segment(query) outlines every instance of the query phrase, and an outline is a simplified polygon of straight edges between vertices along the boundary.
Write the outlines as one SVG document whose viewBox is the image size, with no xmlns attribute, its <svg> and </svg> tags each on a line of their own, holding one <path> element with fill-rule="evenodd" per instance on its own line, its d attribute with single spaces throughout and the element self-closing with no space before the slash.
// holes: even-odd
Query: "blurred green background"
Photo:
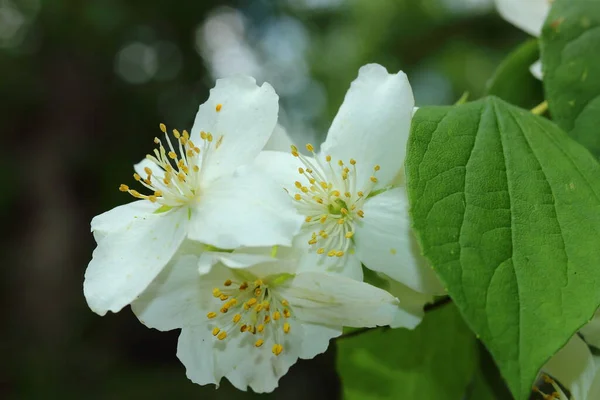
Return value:
<svg viewBox="0 0 600 400">
<path fill-rule="evenodd" d="M 465 90 L 477 99 L 500 60 L 526 36 L 499 18 L 491 0 L 241 0 L 235 1 L 95 0 L 0 0 L 0 169 L 0 213 L 2 224 L 0 284 L 0 399 L 83 398 L 87 399 L 172 398 L 242 399 L 259 397 L 273 399 L 338 399 L 340 384 L 335 372 L 335 345 L 323 356 L 296 364 L 271 396 L 255 396 L 232 389 L 224 380 L 220 390 L 191 384 L 175 355 L 178 332 L 162 333 L 143 327 L 128 309 L 101 318 L 88 310 L 82 292 L 83 275 L 95 244 L 88 226 L 93 216 L 131 199 L 117 190 L 120 183 L 131 183 L 132 165 L 152 149 L 159 122 L 178 129 L 190 128 L 198 105 L 204 101 L 216 78 L 240 72 L 271 83 L 280 96 L 280 121 L 296 141 L 319 143 L 361 64 L 379 62 L 391 71 L 404 70 L 410 78 L 418 105 L 453 104 Z"/>
</svg>

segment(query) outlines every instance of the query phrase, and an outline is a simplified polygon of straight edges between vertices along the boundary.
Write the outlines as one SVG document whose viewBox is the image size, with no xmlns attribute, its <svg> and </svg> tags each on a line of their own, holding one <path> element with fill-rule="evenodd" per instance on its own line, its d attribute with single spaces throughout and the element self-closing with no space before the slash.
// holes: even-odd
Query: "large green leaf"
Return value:
<svg viewBox="0 0 600 400">
<path fill-rule="evenodd" d="M 515 397 L 526 398 L 539 369 L 593 314 L 600 301 L 600 167 L 592 156 L 550 121 L 493 97 L 455 107 L 431 107 L 419 109 L 414 118 L 406 162 L 408 190 L 414 226 L 421 246 L 470 326 L 491 352 Z"/>
<path fill-rule="evenodd" d="M 512 397 L 505 383 L 501 378 L 500 373 L 491 356 L 484 346 L 480 345 L 479 350 L 480 359 L 478 367 L 476 369 L 475 374 L 467 392 L 466 400 L 506 400 Z"/>
<path fill-rule="evenodd" d="M 413 331 L 404 329 L 386 330 L 375 330 L 349 338 L 338 340 L 338 355 L 337 368 L 342 381 L 345 400 L 426 399 L 461 399 L 474 372 L 477 361 L 477 342 L 454 306 L 450 304 L 428 313 L 421 324 Z"/>
<path fill-rule="evenodd" d="M 520 46 L 508 55 L 503 62 L 499 65 L 494 74 L 488 83 L 486 94 L 490 95 L 494 95 L 513 104 L 526 108 L 532 108 L 542 102 L 544 98 L 542 83 L 530 73 L 530 66 L 539 59 L 539 48 L 537 39 L 531 39 Z"/>
<path fill-rule="evenodd" d="M 600 157 L 600 131 L 598 127 L 600 123 L 600 1 L 556 0 L 544 27 L 540 41 L 542 53 L 544 80 L 546 95 L 553 120 L 574 138 L 589 149 L 596 157 Z"/>
</svg>

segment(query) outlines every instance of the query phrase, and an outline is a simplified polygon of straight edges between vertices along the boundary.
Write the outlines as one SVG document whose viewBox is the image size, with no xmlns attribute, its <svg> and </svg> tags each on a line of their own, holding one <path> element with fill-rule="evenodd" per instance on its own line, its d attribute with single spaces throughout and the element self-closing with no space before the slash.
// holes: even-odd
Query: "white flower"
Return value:
<svg viewBox="0 0 600 400">
<path fill-rule="evenodd" d="M 422 257 L 411 230 L 406 190 L 403 186 L 391 188 L 392 184 L 403 183 L 403 167 L 414 104 L 411 88 L 405 73 L 390 74 L 380 65 L 371 64 L 361 68 L 357 79 L 353 82 L 318 154 L 312 145 L 306 145 L 310 157 L 300 154 L 297 148 L 292 147 L 292 154 L 270 151 L 261 152 L 256 162 L 259 167 L 269 171 L 272 175 L 296 201 L 297 208 L 305 218 L 305 224 L 294 245 L 309 249 L 301 262 L 301 268 L 311 269 L 316 267 L 333 272 L 339 272 L 358 280 L 363 280 L 361 262 L 368 268 L 383 273 L 420 293 L 442 293 L 443 289 L 434 273 Z"/>
<path fill-rule="evenodd" d="M 600 357 L 592 355 L 591 351 L 583 340 L 576 333 L 559 352 L 554 355 L 542 369 L 542 377 L 541 381 L 551 385 L 553 391 L 559 395 L 558 397 L 552 397 L 558 400 L 593 400 L 600 399 Z M 567 397 L 554 380 L 558 381 L 562 385 L 571 393 L 571 397 Z M 540 387 L 533 390 L 540 392 L 544 392 Z"/>
<path fill-rule="evenodd" d="M 278 386 L 278 381 L 299 358 L 308 359 L 326 350 L 330 339 L 341 334 L 343 326 L 370 327 L 390 324 L 396 309 L 397 300 L 387 292 L 370 285 L 344 277 L 316 272 L 295 272 L 296 261 L 276 258 L 259 253 L 203 253 L 200 263 L 205 274 L 198 274 L 198 256 L 191 250 L 176 257 L 131 307 L 143 324 L 163 331 L 182 328 L 178 346 L 177 355 L 186 368 L 188 378 L 199 384 L 218 384 L 224 376 L 239 390 L 246 390 L 248 386 L 256 392 L 269 392 Z"/>
<path fill-rule="evenodd" d="M 599 349 L 600 349 L 600 311 L 597 311 L 592 319 L 585 325 L 581 328 L 579 332 L 583 335 L 583 337 L 587 343 Z"/>
<path fill-rule="evenodd" d="M 504 19 L 524 31 L 535 37 L 539 37 L 545 20 L 550 10 L 552 0 L 495 0 L 498 11 Z M 539 60 L 530 67 L 531 73 L 538 79 L 542 80 L 542 66 Z"/>
<path fill-rule="evenodd" d="M 265 146 L 275 126 L 278 112 L 278 98 L 271 86 L 265 83 L 259 88 L 252 77 L 237 76 L 232 78 L 218 80 L 207 102 L 200 106 L 191 133 L 173 130 L 171 139 L 165 126 L 161 124 L 164 139 L 154 138 L 158 148 L 135 168 L 134 178 L 149 194 L 143 194 L 122 184 L 119 189 L 140 200 L 114 209 L 94 218 L 91 225 L 98 244 L 85 275 L 84 293 L 91 309 L 103 316 L 108 310 L 117 312 L 141 293 L 169 261 L 185 237 L 222 248 L 235 248 L 239 246 L 264 246 L 277 244 L 288 245 L 302 223 L 288 198 L 274 182 L 258 171 L 247 166 Z"/>
</svg>

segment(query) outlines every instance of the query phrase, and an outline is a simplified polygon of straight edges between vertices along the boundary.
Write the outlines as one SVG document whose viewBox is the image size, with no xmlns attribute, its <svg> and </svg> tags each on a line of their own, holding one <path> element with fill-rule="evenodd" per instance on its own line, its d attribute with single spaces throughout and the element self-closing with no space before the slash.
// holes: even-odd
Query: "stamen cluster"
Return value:
<svg viewBox="0 0 600 400">
<path fill-rule="evenodd" d="M 181 134 L 177 129 L 172 130 L 172 135 L 176 140 L 177 150 L 167 132 L 165 124 L 159 124 L 165 138 L 165 145 L 157 136 L 154 141 L 158 146 L 152 154 L 146 155 L 146 159 L 153 163 L 158 168 L 154 170 L 147 166 L 144 169 L 145 177 L 137 173 L 133 174 L 134 179 L 153 193 L 149 195 L 142 194 L 124 184 L 120 185 L 119 190 L 128 193 L 138 199 L 142 199 L 168 207 L 176 207 L 191 203 L 199 197 L 202 166 L 206 162 L 213 144 L 213 135 L 204 131 L 200 132 L 201 145 L 199 148 L 190 138 L 189 134 L 185 129 Z M 221 135 L 214 146 L 218 149 L 223 139 Z"/>
<path fill-rule="evenodd" d="M 215 320 L 215 324 L 211 333 L 219 340 L 223 340 L 234 334 L 245 334 L 258 335 L 254 344 L 257 348 L 262 346 L 271 337 L 273 341 L 272 353 L 277 356 L 283 352 L 283 335 L 288 334 L 292 328 L 288 320 L 291 315 L 290 306 L 287 300 L 280 298 L 263 280 L 258 279 L 253 282 L 229 280 L 224 282 L 222 287 L 215 287 L 212 292 L 214 297 L 222 302 L 218 311 L 212 311 L 207 314 L 207 318 Z"/>
<path fill-rule="evenodd" d="M 308 242 L 310 246 L 315 248 L 318 254 L 325 254 L 330 257 L 342 257 L 350 248 L 355 229 L 354 225 L 357 220 L 364 217 L 364 212 L 362 208 L 367 197 L 378 181 L 374 174 L 381 169 L 379 165 L 374 165 L 373 172 L 366 187 L 358 190 L 357 185 L 356 160 L 350 159 L 347 164 L 340 160 L 333 164 L 331 155 L 325 155 L 324 162 L 314 153 L 314 147 L 308 143 L 305 148 L 314 155 L 311 159 L 299 153 L 295 146 L 291 146 L 291 154 L 302 161 L 304 168 L 300 167 L 298 172 L 306 182 L 296 181 L 295 186 L 297 192 L 292 196 L 297 202 L 297 208 L 305 217 L 305 228 L 313 231 Z"/>
</svg>

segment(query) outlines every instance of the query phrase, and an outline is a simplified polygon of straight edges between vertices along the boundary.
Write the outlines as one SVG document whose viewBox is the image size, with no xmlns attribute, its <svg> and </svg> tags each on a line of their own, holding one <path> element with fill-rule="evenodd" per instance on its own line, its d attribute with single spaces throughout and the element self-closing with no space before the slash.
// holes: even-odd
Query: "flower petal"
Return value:
<svg viewBox="0 0 600 400">
<path fill-rule="evenodd" d="M 120 230 L 127 225 L 136 220 L 152 213 L 157 209 L 157 205 L 145 200 L 138 200 L 114 208 L 93 218 L 91 222 L 91 229 L 97 241 L 101 238 L 105 237 L 108 233 Z"/>
<path fill-rule="evenodd" d="M 587 398 L 589 400 L 596 399 L 600 399 L 600 356 L 593 356 L 596 367 L 596 373 L 588 391 Z"/>
<path fill-rule="evenodd" d="M 542 370 L 557 380 L 570 391 L 573 399 L 591 399 L 587 395 L 591 386 L 597 371 L 592 354 L 583 340 L 576 334 L 575 334 L 565 346 L 548 361 Z"/>
<path fill-rule="evenodd" d="M 543 76 L 542 65 L 541 60 L 539 60 L 530 66 L 530 71 L 533 76 L 539 80 L 543 80 Z"/>
<path fill-rule="evenodd" d="M 385 68 L 376 64 L 367 64 L 360 69 L 358 77 L 352 84 L 329 130 L 326 141 L 321 145 L 321 153 L 331 155 L 333 159 L 347 162 L 352 158 L 356 160 L 357 186 L 359 188 L 367 184 L 376 164 L 381 165 L 381 170 L 377 172 L 380 187 L 385 186 L 391 182 L 404 162 L 407 141 L 413 112 L 414 100 L 411 88 L 405 73 L 389 74 Z"/>
<path fill-rule="evenodd" d="M 304 331 L 304 336 L 305 338 L 302 342 L 302 348 L 300 352 L 299 357 L 303 359 L 309 359 L 313 358 L 317 355 L 323 353 L 327 350 L 330 340 L 341 335 L 344 330 L 340 327 L 336 327 L 317 324 L 303 323 L 302 327 Z"/>
<path fill-rule="evenodd" d="M 296 193 L 295 181 L 303 181 L 303 176 L 299 174 L 298 169 L 305 167 L 299 159 L 293 156 L 290 152 L 272 151 L 262 151 L 255 160 L 253 165 L 262 171 L 263 171 L 281 187 L 292 193 Z"/>
<path fill-rule="evenodd" d="M 190 380 L 198 384 L 203 385 L 212 383 L 218 385 L 222 377 L 226 377 L 237 389 L 245 391 L 249 387 L 258 393 L 271 392 L 278 386 L 278 381 L 298 359 L 299 349 L 303 343 L 302 326 L 297 326 L 285 338 L 289 340 L 284 346 L 284 351 L 278 356 L 274 356 L 271 352 L 272 343 L 268 340 L 259 348 L 254 346 L 256 336 L 238 332 L 223 341 L 218 341 L 212 336 L 208 325 L 183 328 L 178 343 L 177 356 L 186 368 L 186 374 Z M 295 335 L 294 346 L 290 345 L 290 340 Z"/>
<path fill-rule="evenodd" d="M 148 214 L 135 219 L 117 230 L 109 233 L 102 239 L 93 253 L 93 257 L 85 273 L 84 294 L 89 306 L 94 312 L 103 315 L 108 311 L 117 312 L 130 303 L 147 287 L 169 261 L 174 254 L 186 235 L 187 212 L 184 208 L 160 214 Z"/>
<path fill-rule="evenodd" d="M 203 300 L 204 294 L 205 302 L 209 301 L 212 287 L 209 282 L 200 281 L 197 270 L 198 257 L 193 255 L 176 256 L 137 299 L 131 305 L 132 310 L 141 322 L 148 327 L 164 331 L 180 328 L 187 324 L 195 313 L 203 317 L 207 312 L 202 313 L 198 306 Z"/>
<path fill-rule="evenodd" d="M 421 293 L 413 290 L 408 287 L 381 274 L 379 275 L 388 280 L 389 284 L 387 291 L 391 294 L 399 299 L 400 303 L 398 306 L 394 319 L 390 325 L 391 328 L 401 328 L 414 329 L 421 321 L 425 314 L 424 309 L 425 304 L 433 302 L 433 295 Z"/>
<path fill-rule="evenodd" d="M 550 1 L 546 0 L 496 0 L 496 6 L 499 12 L 504 19 L 517 27 L 533 36 L 539 37 L 541 33 L 541 29 L 550 9 Z"/>
<path fill-rule="evenodd" d="M 387 292 L 366 283 L 357 281 L 343 276 L 333 275 L 316 272 L 304 272 L 297 275 L 277 288 L 277 292 L 284 298 L 288 300 L 293 314 L 299 320 L 311 323 L 332 326 L 369 327 L 391 324 L 399 301 Z"/>
<path fill-rule="evenodd" d="M 433 270 L 421 254 L 411 229 L 408 211 L 408 201 L 405 188 L 400 187 L 386 191 L 368 199 L 363 206 L 364 218 L 356 226 L 355 240 L 356 246 L 356 254 L 366 267 L 372 270 L 384 273 L 393 279 L 406 285 L 415 291 L 432 294 L 441 294 L 445 292 Z"/>
<path fill-rule="evenodd" d="M 147 175 L 145 168 L 149 168 L 152 173 L 153 177 L 157 178 L 154 183 L 161 183 L 162 179 L 164 179 L 164 170 L 156 165 L 155 163 L 145 158 L 138 163 L 134 165 L 134 169 L 136 173 L 137 173 L 142 177 L 146 177 Z"/>
<path fill-rule="evenodd" d="M 299 230 L 304 220 L 296 211 L 291 199 L 280 186 L 276 184 L 261 173 L 248 168 L 240 168 L 233 177 L 218 179 L 208 187 L 204 195 L 192 212 L 189 234 L 189 238 L 224 249 L 234 249 L 241 246 L 257 246 L 290 245 L 293 237 Z"/>
<path fill-rule="evenodd" d="M 293 144 L 294 144 L 291 138 L 286 131 L 281 125 L 277 124 L 274 129 L 272 134 L 265 146 L 262 150 L 269 151 L 289 152 Z"/>
<path fill-rule="evenodd" d="M 597 311 L 592 320 L 582 327 L 579 332 L 583 335 L 585 341 L 589 344 L 599 349 L 600 349 L 600 311 Z"/>
<path fill-rule="evenodd" d="M 298 265 L 298 272 L 304 272 L 309 271 L 335 274 L 339 274 L 359 281 L 363 281 L 363 275 L 362 266 L 359 258 L 350 251 L 341 258 L 335 257 L 329 257 L 325 254 L 317 254 L 314 248 L 309 248 L 307 242 L 311 237 L 311 231 L 307 230 L 303 230 L 303 232 L 294 239 L 294 247 L 300 249 L 301 255 Z"/>
<path fill-rule="evenodd" d="M 177 356 L 185 367 L 187 377 L 193 382 L 201 385 L 212 384 L 218 385 L 222 376 L 217 376 L 215 369 L 215 359 L 218 355 L 213 352 L 214 340 L 207 326 L 198 326 L 196 327 L 187 327 L 181 330 L 177 347 Z"/>
<path fill-rule="evenodd" d="M 194 142 L 201 143 L 200 132 L 204 131 L 212 134 L 215 141 L 207 154 L 201 154 L 203 161 L 202 178 L 204 182 L 209 182 L 221 176 L 233 173 L 236 167 L 252 162 L 268 141 L 276 124 L 278 112 L 278 96 L 270 85 L 266 82 L 259 88 L 253 78 L 239 75 L 234 77 L 217 80 L 216 85 L 210 92 L 209 99 L 199 107 L 191 134 L 191 138 Z"/>
</svg>

